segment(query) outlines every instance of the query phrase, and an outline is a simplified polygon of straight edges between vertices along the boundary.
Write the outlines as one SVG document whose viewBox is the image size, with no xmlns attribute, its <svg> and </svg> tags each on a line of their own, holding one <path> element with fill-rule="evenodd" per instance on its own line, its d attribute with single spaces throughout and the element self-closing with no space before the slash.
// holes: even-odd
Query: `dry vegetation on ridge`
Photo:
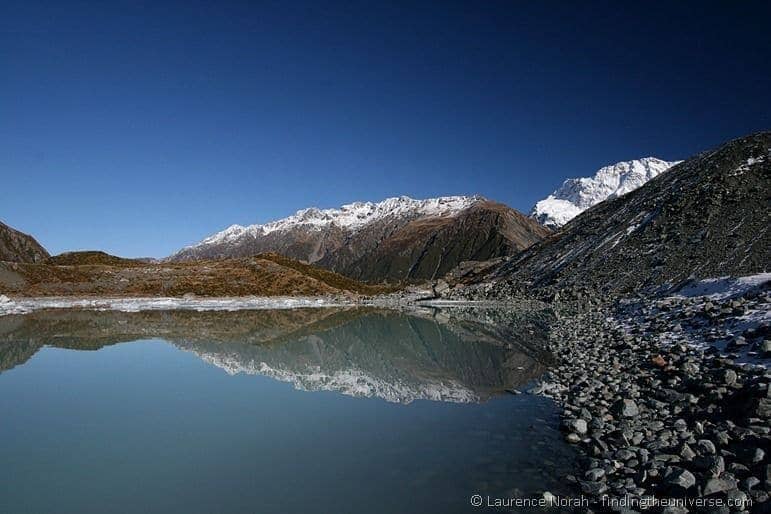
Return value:
<svg viewBox="0 0 771 514">
<path fill-rule="evenodd" d="M 264 296 L 371 295 L 393 290 L 384 286 L 368 285 L 341 275 L 274 254 L 261 254 L 254 257 L 213 261 L 169 262 L 154 263 L 116 257 L 100 252 L 74 252 L 50 258 L 42 263 L 0 263 L 0 294 L 28 296 L 177 296 L 192 294 L 202 296 Z"/>
</svg>

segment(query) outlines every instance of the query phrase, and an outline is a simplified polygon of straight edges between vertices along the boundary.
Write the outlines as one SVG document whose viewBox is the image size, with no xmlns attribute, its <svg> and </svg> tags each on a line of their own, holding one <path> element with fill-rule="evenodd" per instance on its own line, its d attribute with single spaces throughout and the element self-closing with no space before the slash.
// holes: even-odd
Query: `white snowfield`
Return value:
<svg viewBox="0 0 771 514">
<path fill-rule="evenodd" d="M 247 226 L 233 225 L 222 231 L 217 233 L 186 249 L 238 240 L 245 236 L 259 237 L 275 232 L 286 231 L 296 227 L 319 229 L 334 225 L 347 230 L 354 231 L 374 222 L 390 217 L 414 217 L 452 215 L 466 209 L 484 198 L 477 196 L 450 196 L 419 200 L 404 196 L 385 199 L 380 202 L 357 202 L 345 205 L 339 208 L 327 209 L 309 208 L 297 211 L 294 215 L 264 224 L 256 224 Z"/>
<path fill-rule="evenodd" d="M 723 277 L 706 279 L 691 283 L 686 285 L 673 294 L 674 296 L 687 297 L 700 297 L 704 296 L 711 299 L 720 300 L 737 296 L 742 295 L 751 290 L 758 289 L 767 285 L 771 280 L 771 273 L 761 273 L 759 274 L 741 277 Z"/>
<path fill-rule="evenodd" d="M 546 198 L 536 203 L 530 215 L 542 224 L 551 228 L 560 227 L 587 209 L 609 198 L 621 196 L 638 188 L 648 181 L 682 161 L 666 161 L 653 157 L 647 157 L 641 159 L 621 162 L 601 168 L 593 177 L 574 178 L 565 180 L 561 186 Z"/>
<path fill-rule="evenodd" d="M 279 309 L 344 306 L 350 304 L 341 299 L 312 297 L 246 297 L 212 298 L 187 297 L 179 298 L 169 297 L 147 298 L 80 298 L 58 297 L 24 298 L 12 299 L 0 294 L 0 316 L 11 314 L 22 314 L 45 309 L 80 309 L 100 311 L 114 311 L 131 312 L 169 310 L 222 311 Z"/>
</svg>

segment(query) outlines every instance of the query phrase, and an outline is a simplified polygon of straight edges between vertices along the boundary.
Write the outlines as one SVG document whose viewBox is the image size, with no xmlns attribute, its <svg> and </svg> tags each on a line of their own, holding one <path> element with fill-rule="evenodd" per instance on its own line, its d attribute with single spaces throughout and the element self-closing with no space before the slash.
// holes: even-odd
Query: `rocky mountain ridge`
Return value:
<svg viewBox="0 0 771 514">
<path fill-rule="evenodd" d="M 248 226 L 234 225 L 205 239 L 196 245 L 193 245 L 182 250 L 225 242 L 234 242 L 247 235 L 254 237 L 264 236 L 273 232 L 289 231 L 299 226 L 321 229 L 333 226 L 354 231 L 389 217 L 410 217 L 451 215 L 469 207 L 483 198 L 476 196 L 452 196 L 421 200 L 416 200 L 406 196 L 388 198 L 378 203 L 368 202 L 356 202 L 344 205 L 340 208 L 322 209 L 313 207 L 300 210 L 291 216 L 264 224 L 256 224 Z"/>
</svg>

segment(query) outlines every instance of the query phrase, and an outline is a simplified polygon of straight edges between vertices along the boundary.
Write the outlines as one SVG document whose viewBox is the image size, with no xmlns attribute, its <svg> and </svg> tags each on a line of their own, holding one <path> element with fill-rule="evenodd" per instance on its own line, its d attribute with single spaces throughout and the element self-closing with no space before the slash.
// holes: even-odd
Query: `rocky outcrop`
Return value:
<svg viewBox="0 0 771 514">
<path fill-rule="evenodd" d="M 29 263 L 42 261 L 49 257 L 48 252 L 31 236 L 18 231 L 0 222 L 0 261 L 24 262 Z"/>
<path fill-rule="evenodd" d="M 269 251 L 314 264 L 356 279 L 374 282 L 429 279 L 442 276 L 462 261 L 487 259 L 516 253 L 546 236 L 550 232 L 533 220 L 506 206 L 477 197 L 448 197 L 418 201 L 402 196 L 377 203 L 357 203 L 330 210 L 306 209 L 291 217 L 267 224 L 247 227 L 234 226 L 170 257 L 171 261 L 241 257 Z"/>
</svg>

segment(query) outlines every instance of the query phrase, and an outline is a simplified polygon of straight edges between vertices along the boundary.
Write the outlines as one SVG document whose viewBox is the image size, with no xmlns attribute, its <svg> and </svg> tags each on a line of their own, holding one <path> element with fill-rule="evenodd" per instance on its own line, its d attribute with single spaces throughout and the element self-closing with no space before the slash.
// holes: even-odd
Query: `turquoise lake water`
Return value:
<svg viewBox="0 0 771 514">
<path fill-rule="evenodd" d="M 538 352 L 528 349 L 529 334 L 513 345 L 477 323 L 380 310 L 320 310 L 225 313 L 123 313 L 62 311 L 0 317 L 0 513 L 170 513 L 276 513 L 325 512 L 377 513 L 484 512 L 469 505 L 471 495 L 534 495 L 562 489 L 557 472 L 572 466 L 574 456 L 559 436 L 557 410 L 547 399 L 505 392 L 528 383 L 544 370 Z"/>
</svg>

